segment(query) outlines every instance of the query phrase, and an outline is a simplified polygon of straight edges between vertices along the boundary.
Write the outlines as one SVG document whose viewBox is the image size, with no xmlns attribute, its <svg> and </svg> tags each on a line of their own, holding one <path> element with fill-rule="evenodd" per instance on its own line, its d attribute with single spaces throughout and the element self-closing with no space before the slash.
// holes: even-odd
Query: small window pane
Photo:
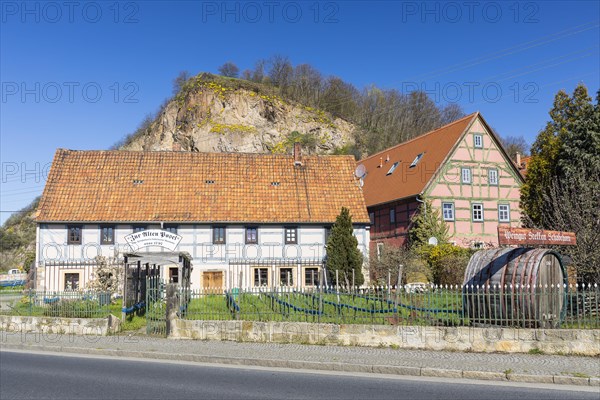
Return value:
<svg viewBox="0 0 600 400">
<path fill-rule="evenodd" d="M 488 171 L 488 180 L 490 185 L 498 185 L 498 171 L 495 169 L 491 169 L 489 170 Z"/>
<path fill-rule="evenodd" d="M 141 232 L 146 230 L 146 226 L 142 225 L 137 225 L 133 227 L 133 233 L 136 233 Z"/>
<path fill-rule="evenodd" d="M 453 221 L 454 219 L 454 204 L 452 203 L 442 203 L 443 213 L 443 219 L 447 221 Z"/>
<path fill-rule="evenodd" d="M 81 227 L 79 226 L 68 226 L 68 236 L 67 243 L 70 244 L 81 244 Z"/>
<path fill-rule="evenodd" d="M 502 222 L 510 222 L 510 209 L 509 205 L 505 204 L 502 204 L 498 206 L 499 217 L 499 221 Z"/>
<path fill-rule="evenodd" d="M 391 175 L 397 167 L 399 163 L 400 162 L 395 162 L 391 167 L 387 173 L 386 175 Z"/>
<path fill-rule="evenodd" d="M 483 205 L 481 204 L 473 204 L 472 207 L 472 220 L 475 221 L 483 221 Z"/>
<path fill-rule="evenodd" d="M 286 228 L 285 229 L 285 244 L 296 244 L 297 242 L 297 228 L 295 227 L 288 227 Z"/>
<path fill-rule="evenodd" d="M 304 281 L 305 286 L 314 286 L 318 285 L 319 279 L 319 272 L 318 268 L 305 268 L 305 283 Z"/>
<path fill-rule="evenodd" d="M 268 286 L 268 268 L 255 268 L 254 271 L 254 286 L 257 287 L 264 286 Z"/>
<path fill-rule="evenodd" d="M 101 244 L 114 244 L 114 227 L 112 226 L 103 226 L 105 227 L 101 227 Z"/>
<path fill-rule="evenodd" d="M 224 244 L 225 242 L 225 227 L 213 227 L 213 243 L 216 244 Z"/>
<path fill-rule="evenodd" d="M 64 290 L 78 290 L 79 288 L 79 273 L 66 273 L 64 276 Z"/>
<path fill-rule="evenodd" d="M 374 212 L 370 212 L 369 214 L 370 224 L 373 225 L 374 225 L 375 221 L 375 217 Z"/>
<path fill-rule="evenodd" d="M 410 168 L 414 168 L 418 163 L 422 157 L 424 153 L 419 153 L 421 154 L 418 154 L 409 167 Z"/>
<path fill-rule="evenodd" d="M 293 268 L 282 268 L 279 270 L 280 286 L 292 286 L 294 283 L 294 272 Z"/>
<path fill-rule="evenodd" d="M 482 135 L 474 135 L 474 147 L 478 148 L 482 148 L 483 146 L 483 144 Z"/>
<path fill-rule="evenodd" d="M 461 175 L 462 183 L 469 184 L 471 183 L 471 169 L 469 168 L 462 168 L 461 171 Z"/>
<path fill-rule="evenodd" d="M 395 213 L 395 209 L 390 209 L 390 223 L 394 224 L 396 222 Z"/>
<path fill-rule="evenodd" d="M 177 234 L 178 225 L 165 225 L 163 229 L 171 233 L 176 234 Z"/>
<path fill-rule="evenodd" d="M 258 242 L 258 228 L 256 227 L 247 227 L 246 230 L 246 238 L 245 240 L 246 244 L 257 244 Z"/>
</svg>

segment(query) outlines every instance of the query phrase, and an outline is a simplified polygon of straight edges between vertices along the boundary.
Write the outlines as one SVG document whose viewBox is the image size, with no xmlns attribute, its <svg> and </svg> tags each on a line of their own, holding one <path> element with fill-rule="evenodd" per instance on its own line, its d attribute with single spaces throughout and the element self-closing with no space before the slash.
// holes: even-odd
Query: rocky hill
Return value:
<svg viewBox="0 0 600 400">
<path fill-rule="evenodd" d="M 353 142 L 358 129 L 354 125 L 342 119 L 333 117 L 329 113 L 285 99 L 278 94 L 277 88 L 244 80 L 203 73 L 188 80 L 177 95 L 163 106 L 152 121 L 148 121 L 135 133 L 124 141 L 118 148 L 129 150 L 170 150 L 174 148 L 186 151 L 219 152 L 285 153 L 289 151 L 294 141 L 301 141 L 308 153 L 330 153 Z"/>
</svg>

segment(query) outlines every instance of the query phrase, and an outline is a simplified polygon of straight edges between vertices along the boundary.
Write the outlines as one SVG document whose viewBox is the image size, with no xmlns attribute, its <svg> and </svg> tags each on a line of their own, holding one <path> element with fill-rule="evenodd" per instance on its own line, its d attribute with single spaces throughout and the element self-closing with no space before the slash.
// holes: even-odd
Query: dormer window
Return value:
<svg viewBox="0 0 600 400">
<path fill-rule="evenodd" d="M 424 154 L 425 153 L 421 153 L 419 154 L 418 154 L 409 167 L 409 168 L 413 168 L 416 167 L 416 166 Z"/>
</svg>

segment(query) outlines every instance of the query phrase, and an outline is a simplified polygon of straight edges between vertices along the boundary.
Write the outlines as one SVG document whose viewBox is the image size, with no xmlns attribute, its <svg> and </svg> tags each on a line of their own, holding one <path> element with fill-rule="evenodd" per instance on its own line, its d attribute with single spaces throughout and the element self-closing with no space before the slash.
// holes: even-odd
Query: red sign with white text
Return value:
<svg viewBox="0 0 600 400">
<path fill-rule="evenodd" d="M 543 230 L 536 229 L 520 228 L 498 227 L 498 237 L 500 245 L 576 245 L 576 235 L 572 232 L 567 232 Z"/>
</svg>

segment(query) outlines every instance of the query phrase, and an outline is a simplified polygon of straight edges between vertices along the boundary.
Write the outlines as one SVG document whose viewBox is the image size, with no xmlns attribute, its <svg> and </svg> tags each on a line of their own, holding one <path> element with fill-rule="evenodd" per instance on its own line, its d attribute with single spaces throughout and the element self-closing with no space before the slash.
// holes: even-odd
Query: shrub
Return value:
<svg viewBox="0 0 600 400">
<path fill-rule="evenodd" d="M 435 245 L 425 245 L 421 246 L 416 250 L 420 257 L 430 268 L 432 277 L 433 283 L 438 284 L 462 284 L 463 279 L 466 267 L 473 251 L 467 248 L 464 248 L 446 243 Z"/>
</svg>

